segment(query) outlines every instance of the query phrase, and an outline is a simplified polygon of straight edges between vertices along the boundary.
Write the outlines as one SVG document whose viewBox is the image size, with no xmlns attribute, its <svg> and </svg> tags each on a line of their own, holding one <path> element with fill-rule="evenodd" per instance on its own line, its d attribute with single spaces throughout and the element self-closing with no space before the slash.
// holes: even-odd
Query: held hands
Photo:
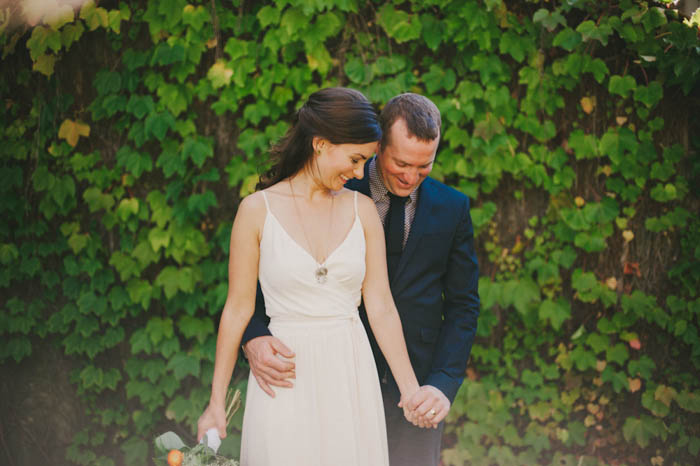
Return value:
<svg viewBox="0 0 700 466">
<path fill-rule="evenodd" d="M 293 384 L 287 379 L 295 379 L 295 364 L 291 361 L 285 361 L 276 356 L 278 354 L 289 359 L 293 358 L 295 354 L 277 338 L 273 336 L 261 336 L 248 341 L 243 347 L 249 362 L 251 370 L 260 388 L 264 391 L 271 397 L 275 398 L 275 393 L 270 386 L 277 386 L 281 387 L 292 388 Z"/>
<path fill-rule="evenodd" d="M 440 390 L 433 386 L 429 385 L 424 385 L 408 397 L 403 397 L 398 406 L 403 408 L 406 419 L 414 425 L 423 428 L 437 428 L 438 424 L 447 416 L 451 405 L 449 400 Z"/>
</svg>

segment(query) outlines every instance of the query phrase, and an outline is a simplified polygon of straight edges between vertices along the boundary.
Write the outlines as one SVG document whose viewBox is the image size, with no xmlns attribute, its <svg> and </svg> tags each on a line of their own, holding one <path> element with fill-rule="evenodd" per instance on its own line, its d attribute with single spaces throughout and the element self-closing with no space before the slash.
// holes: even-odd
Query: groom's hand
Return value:
<svg viewBox="0 0 700 466">
<path fill-rule="evenodd" d="M 251 370 L 257 382 L 262 390 L 266 392 L 269 396 L 274 398 L 275 394 L 271 386 L 276 386 L 290 388 L 294 385 L 287 379 L 295 379 L 295 364 L 291 361 L 286 361 L 278 357 L 277 353 L 289 360 L 295 356 L 294 352 L 285 345 L 277 338 L 273 336 L 261 336 L 250 340 L 243 347 L 250 364 Z"/>
<path fill-rule="evenodd" d="M 407 405 L 408 410 L 411 411 L 415 420 L 414 424 L 424 428 L 437 428 L 438 424 L 446 417 L 449 412 L 451 404 L 448 398 L 436 387 L 429 385 L 424 385 L 408 400 Z"/>
</svg>

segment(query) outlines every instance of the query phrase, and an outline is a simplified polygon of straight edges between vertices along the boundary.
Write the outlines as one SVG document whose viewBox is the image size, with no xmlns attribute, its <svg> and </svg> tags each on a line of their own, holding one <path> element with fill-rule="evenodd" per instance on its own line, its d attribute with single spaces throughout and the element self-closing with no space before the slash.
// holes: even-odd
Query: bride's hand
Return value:
<svg viewBox="0 0 700 466">
<path fill-rule="evenodd" d="M 404 415 L 407 421 L 411 423 L 416 426 L 419 426 L 418 420 L 417 416 L 415 412 L 409 408 L 410 400 L 417 395 L 420 390 L 420 387 L 417 387 L 409 393 L 404 394 L 404 393 L 401 394 L 401 398 L 398 406 L 403 409 Z"/>
<path fill-rule="evenodd" d="M 214 406 L 210 403 L 200 417 L 197 424 L 198 425 L 197 440 L 199 442 L 207 431 L 211 428 L 216 428 L 219 433 L 219 437 L 223 439 L 226 437 L 226 417 L 224 405 L 218 406 Z"/>
</svg>

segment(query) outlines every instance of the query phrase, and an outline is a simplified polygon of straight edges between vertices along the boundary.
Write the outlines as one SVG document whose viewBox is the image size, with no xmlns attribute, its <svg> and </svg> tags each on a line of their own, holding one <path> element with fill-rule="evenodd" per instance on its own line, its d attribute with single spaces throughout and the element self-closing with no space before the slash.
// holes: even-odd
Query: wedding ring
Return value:
<svg viewBox="0 0 700 466">
<path fill-rule="evenodd" d="M 430 417 L 432 417 L 436 415 L 436 413 L 435 409 L 431 409 L 429 412 Z"/>
</svg>

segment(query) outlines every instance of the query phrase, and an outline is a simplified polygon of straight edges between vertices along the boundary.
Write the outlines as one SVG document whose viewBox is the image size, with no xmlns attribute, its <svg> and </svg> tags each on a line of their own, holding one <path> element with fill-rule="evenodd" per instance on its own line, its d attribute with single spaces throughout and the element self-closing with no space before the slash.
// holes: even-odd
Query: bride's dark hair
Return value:
<svg viewBox="0 0 700 466">
<path fill-rule="evenodd" d="M 328 140 L 333 144 L 363 144 L 380 140 L 382 135 L 377 113 L 372 105 L 361 92 L 349 88 L 336 87 L 322 89 L 310 95 L 306 103 L 296 112 L 293 125 L 279 142 L 272 146 L 270 153 L 272 167 L 262 175 L 256 189 L 264 189 L 300 171 L 311 159 L 314 151 L 312 143 L 314 137 L 320 137 Z"/>
</svg>

